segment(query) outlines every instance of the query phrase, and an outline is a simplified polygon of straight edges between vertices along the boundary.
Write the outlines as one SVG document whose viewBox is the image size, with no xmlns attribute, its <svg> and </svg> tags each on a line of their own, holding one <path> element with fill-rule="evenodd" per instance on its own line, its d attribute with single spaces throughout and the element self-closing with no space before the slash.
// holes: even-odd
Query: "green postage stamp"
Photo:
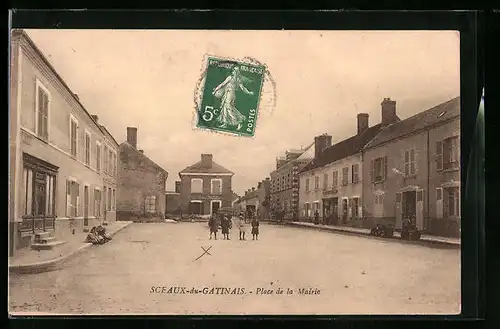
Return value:
<svg viewBox="0 0 500 329">
<path fill-rule="evenodd" d="M 198 114 L 197 127 L 205 129 L 230 133 L 242 136 L 254 136 L 262 87 L 266 70 L 264 66 L 237 61 L 208 57 L 207 66 L 204 85 L 201 91 L 201 100 Z"/>
</svg>

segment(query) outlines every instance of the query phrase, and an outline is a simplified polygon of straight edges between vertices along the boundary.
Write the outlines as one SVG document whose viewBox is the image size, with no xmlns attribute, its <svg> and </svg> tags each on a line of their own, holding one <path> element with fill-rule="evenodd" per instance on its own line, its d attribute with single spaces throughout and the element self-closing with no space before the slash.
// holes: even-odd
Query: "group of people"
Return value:
<svg viewBox="0 0 500 329">
<path fill-rule="evenodd" d="M 86 241 L 95 245 L 98 244 L 103 244 L 111 240 L 113 238 L 107 234 L 106 230 L 103 226 L 99 225 L 100 226 L 94 227 L 92 228 L 87 236 Z"/>
<path fill-rule="evenodd" d="M 247 226 L 248 226 L 242 213 L 238 217 L 234 216 L 231 219 L 228 215 L 222 214 L 213 214 L 208 223 L 210 230 L 210 239 L 212 239 L 212 234 L 217 241 L 217 234 L 219 227 L 219 218 L 220 220 L 220 224 L 224 240 L 230 240 L 229 232 L 233 225 L 233 221 L 236 223 L 239 230 L 239 240 L 241 241 L 246 240 Z M 252 240 L 258 240 L 259 230 L 259 220 L 254 216 L 251 222 L 252 231 L 251 229 Z"/>
</svg>

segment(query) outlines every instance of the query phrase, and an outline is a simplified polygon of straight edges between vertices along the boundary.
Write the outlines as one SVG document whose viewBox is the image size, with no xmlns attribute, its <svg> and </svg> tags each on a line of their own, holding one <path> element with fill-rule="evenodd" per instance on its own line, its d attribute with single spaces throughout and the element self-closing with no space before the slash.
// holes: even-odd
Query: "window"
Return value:
<svg viewBox="0 0 500 329">
<path fill-rule="evenodd" d="M 49 106 L 49 94 L 47 89 L 37 80 L 36 87 L 37 92 L 36 97 L 36 118 L 37 136 L 45 140 L 49 139 L 48 138 Z"/>
<path fill-rule="evenodd" d="M 352 215 L 352 217 L 356 218 L 359 217 L 359 198 L 356 197 L 351 199 Z"/>
<path fill-rule="evenodd" d="M 442 199 L 442 188 L 436 188 L 436 199 L 437 201 L 441 201 Z"/>
<path fill-rule="evenodd" d="M 387 157 L 380 157 L 378 158 L 372 159 L 372 182 L 380 182 L 386 179 L 387 173 Z"/>
<path fill-rule="evenodd" d="M 96 169 L 99 173 L 101 170 L 101 144 L 97 142 L 96 145 Z"/>
<path fill-rule="evenodd" d="M 444 189 L 444 203 L 443 207 L 445 217 L 460 217 L 460 191 L 458 187 L 451 187 L 453 188 L 448 188 Z"/>
<path fill-rule="evenodd" d="M 458 136 L 454 136 L 441 141 L 436 141 L 436 166 L 437 170 L 458 168 L 460 159 L 460 151 L 459 140 Z"/>
<path fill-rule="evenodd" d="M 105 185 L 103 188 L 103 208 L 106 213 L 107 207 L 107 202 L 109 202 L 109 200 L 107 200 L 107 188 Z"/>
<path fill-rule="evenodd" d="M 78 135 L 78 123 L 76 119 L 72 116 L 70 116 L 70 153 L 73 157 L 77 158 Z"/>
<path fill-rule="evenodd" d="M 104 145 L 103 150 L 103 164 L 104 172 L 107 173 L 108 171 L 108 149 L 106 145 Z"/>
<path fill-rule="evenodd" d="M 352 167 L 352 183 L 355 184 L 359 182 L 359 164 L 353 164 Z"/>
<path fill-rule="evenodd" d="M 74 218 L 79 216 L 79 184 L 74 181 L 69 180 L 67 181 L 66 190 L 67 190 L 66 195 L 67 193 L 66 202 L 67 206 L 66 211 L 66 216 Z"/>
<path fill-rule="evenodd" d="M 344 186 L 348 185 L 348 175 L 349 169 L 350 168 L 346 167 L 344 169 L 343 167 L 342 174 L 342 185 Z"/>
<path fill-rule="evenodd" d="M 108 194 L 107 201 L 108 199 L 107 206 L 107 210 L 110 211 L 111 211 L 112 207 L 112 200 L 113 202 L 112 195 L 112 189 L 110 188 L 108 188 Z"/>
<path fill-rule="evenodd" d="M 91 147 L 91 137 L 89 132 L 87 130 L 85 133 L 85 163 L 86 165 L 90 165 Z"/>
<path fill-rule="evenodd" d="M 218 195 L 222 194 L 222 180 L 220 179 L 211 179 L 211 194 Z"/>
<path fill-rule="evenodd" d="M 328 190 L 328 174 L 326 173 L 324 173 L 323 182 L 323 190 L 326 190 L 324 191 Z"/>
<path fill-rule="evenodd" d="M 115 210 L 116 210 L 116 190 L 114 189 L 113 188 L 112 193 L 113 206 L 112 209 Z"/>
<path fill-rule="evenodd" d="M 145 209 L 147 213 L 156 213 L 156 196 L 147 196 L 145 202 Z"/>
<path fill-rule="evenodd" d="M 114 153 L 114 164 L 113 162 L 114 168 L 114 175 L 116 178 L 117 174 L 117 155 L 118 154 Z"/>
<path fill-rule="evenodd" d="M 310 182 L 309 178 L 306 178 L 305 184 L 305 188 L 306 192 L 309 192 L 310 190 Z"/>
<path fill-rule="evenodd" d="M 107 172 L 110 174 L 112 174 L 112 170 L 113 164 L 112 156 L 113 154 L 111 149 L 109 147 L 108 151 L 108 155 Z"/>
<path fill-rule="evenodd" d="M 305 203 L 305 215 L 306 217 L 310 217 L 311 215 L 311 208 L 309 203 Z"/>
<path fill-rule="evenodd" d="M 319 176 L 315 176 L 315 190 L 318 190 L 319 188 Z"/>
<path fill-rule="evenodd" d="M 94 189 L 94 216 L 96 217 L 100 217 L 101 215 L 101 191 L 97 189 Z"/>
<path fill-rule="evenodd" d="M 192 179 L 191 180 L 191 193 L 202 193 L 203 185 L 203 180 L 198 178 L 194 178 Z"/>
<path fill-rule="evenodd" d="M 334 171 L 333 173 L 332 180 L 332 187 L 336 188 L 338 185 L 338 171 Z"/>
<path fill-rule="evenodd" d="M 414 149 L 410 149 L 412 150 L 405 151 L 404 166 L 404 172 L 406 177 L 412 176 L 416 174 L 415 149 L 414 151 Z"/>
</svg>

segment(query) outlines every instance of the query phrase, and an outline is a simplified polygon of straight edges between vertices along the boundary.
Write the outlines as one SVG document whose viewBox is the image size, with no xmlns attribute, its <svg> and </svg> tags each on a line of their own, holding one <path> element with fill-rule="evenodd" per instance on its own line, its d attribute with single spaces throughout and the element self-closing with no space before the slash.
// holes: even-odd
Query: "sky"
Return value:
<svg viewBox="0 0 500 329">
<path fill-rule="evenodd" d="M 276 159 L 288 149 L 304 147 L 312 143 L 315 136 L 325 133 L 331 134 L 334 143 L 354 135 L 357 129 L 356 117 L 357 113 L 368 113 L 370 126 L 380 123 L 382 99 L 389 97 L 397 102 L 397 114 L 403 119 L 460 95 L 459 52 L 459 34 L 455 31 L 284 31 L 152 30 L 29 30 L 26 31 L 90 113 L 98 115 L 101 122 L 119 143 L 126 141 L 126 126 L 138 127 L 138 148 L 170 173 L 166 185 L 172 191 L 179 171 L 200 160 L 201 153 L 211 153 L 215 162 L 234 172 L 232 189 L 240 195 L 267 177 L 275 169 Z M 264 95 L 253 138 L 232 136 L 195 129 L 195 95 L 207 55 L 238 59 L 252 57 L 266 65 L 274 81 L 274 87 L 268 80 L 264 86 Z"/>
</svg>

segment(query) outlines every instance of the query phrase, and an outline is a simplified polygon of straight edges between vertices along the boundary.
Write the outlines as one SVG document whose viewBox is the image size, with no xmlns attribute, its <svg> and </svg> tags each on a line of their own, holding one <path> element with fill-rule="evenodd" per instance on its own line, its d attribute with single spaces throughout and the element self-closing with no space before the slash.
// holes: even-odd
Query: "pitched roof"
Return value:
<svg viewBox="0 0 500 329">
<path fill-rule="evenodd" d="M 455 98 L 450 100 L 406 119 L 383 128 L 378 135 L 373 138 L 365 147 L 365 149 L 375 147 L 392 140 L 430 127 L 440 123 L 445 122 L 453 118 L 460 116 L 460 97 Z"/>
<path fill-rule="evenodd" d="M 305 166 L 300 172 L 304 172 L 318 168 L 355 154 L 361 150 L 381 129 L 381 124 L 377 124 L 377 125 L 370 127 L 360 135 L 356 135 L 335 144 L 325 149 L 317 159 L 314 159 Z"/>
<path fill-rule="evenodd" d="M 199 173 L 220 174 L 232 174 L 234 173 L 225 168 L 214 161 L 212 161 L 212 167 L 208 168 L 202 166 L 202 161 L 200 161 L 188 167 L 179 172 L 179 175 L 183 173 Z"/>
<path fill-rule="evenodd" d="M 138 150 L 132 146 L 132 145 L 127 142 L 123 142 L 120 144 L 120 148 L 126 148 L 134 152 L 155 167 L 156 167 L 161 171 L 167 174 L 168 174 L 168 172 L 160 166 L 157 164 L 143 153 Z"/>
<path fill-rule="evenodd" d="M 252 199 L 258 197 L 258 190 L 254 190 L 249 192 L 245 195 L 240 198 L 240 202 L 241 201 Z"/>
</svg>

